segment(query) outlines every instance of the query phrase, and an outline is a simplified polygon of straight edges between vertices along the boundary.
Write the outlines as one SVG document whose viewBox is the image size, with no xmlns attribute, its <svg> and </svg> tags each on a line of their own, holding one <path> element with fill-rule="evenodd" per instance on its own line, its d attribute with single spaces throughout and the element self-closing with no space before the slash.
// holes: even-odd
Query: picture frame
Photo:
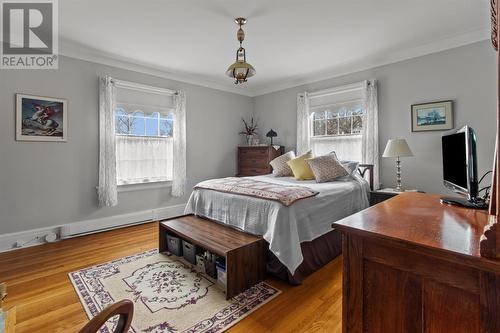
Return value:
<svg viewBox="0 0 500 333">
<path fill-rule="evenodd" d="M 411 105 L 411 122 L 412 132 L 435 131 L 443 131 L 452 129 L 454 127 L 453 110 L 453 100 L 442 101 L 425 103 L 415 104 Z"/>
<path fill-rule="evenodd" d="M 68 103 L 66 99 L 48 97 L 23 94 L 16 94 L 16 141 L 34 141 L 57 142 L 67 142 L 68 128 L 68 112 L 67 107 Z"/>
</svg>

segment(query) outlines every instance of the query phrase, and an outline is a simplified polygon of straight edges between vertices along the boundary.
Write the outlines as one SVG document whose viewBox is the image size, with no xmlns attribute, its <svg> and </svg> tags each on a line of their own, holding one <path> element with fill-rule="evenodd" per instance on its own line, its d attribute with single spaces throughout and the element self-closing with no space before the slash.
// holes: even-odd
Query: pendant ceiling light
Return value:
<svg viewBox="0 0 500 333">
<path fill-rule="evenodd" d="M 244 18 L 236 18 L 235 21 L 239 26 L 239 29 L 237 33 L 237 38 L 240 43 L 240 47 L 236 52 L 236 61 L 227 69 L 226 74 L 230 77 L 235 79 L 235 84 L 240 84 L 246 82 L 248 77 L 255 76 L 256 72 L 252 65 L 246 62 L 246 55 L 245 48 L 242 47 L 242 43 L 245 37 L 245 34 L 242 27 L 248 21 Z"/>
</svg>

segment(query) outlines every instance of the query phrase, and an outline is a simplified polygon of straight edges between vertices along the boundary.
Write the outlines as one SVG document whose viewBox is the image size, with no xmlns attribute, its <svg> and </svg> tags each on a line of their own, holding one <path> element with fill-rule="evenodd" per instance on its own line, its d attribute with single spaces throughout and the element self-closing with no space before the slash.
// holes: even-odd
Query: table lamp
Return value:
<svg viewBox="0 0 500 333">
<path fill-rule="evenodd" d="M 271 145 L 270 143 L 271 147 L 273 144 L 273 138 L 276 137 L 277 137 L 277 133 L 272 129 L 266 134 L 266 137 L 269 137 L 271 141 Z"/>
<path fill-rule="evenodd" d="M 396 157 L 396 164 L 397 174 L 396 172 L 397 185 L 395 190 L 398 192 L 403 192 L 404 190 L 401 184 L 401 166 L 400 157 L 409 157 L 414 156 L 408 145 L 405 139 L 390 139 L 387 144 L 383 153 L 382 157 Z"/>
</svg>

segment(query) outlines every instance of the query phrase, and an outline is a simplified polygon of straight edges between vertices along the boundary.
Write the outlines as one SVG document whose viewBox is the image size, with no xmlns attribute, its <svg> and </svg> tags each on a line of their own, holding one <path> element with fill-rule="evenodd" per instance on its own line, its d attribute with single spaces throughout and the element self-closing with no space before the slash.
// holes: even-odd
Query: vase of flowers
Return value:
<svg viewBox="0 0 500 333">
<path fill-rule="evenodd" d="M 241 135 L 245 135 L 247 144 L 248 145 L 250 146 L 254 144 L 254 138 L 256 135 L 258 126 L 256 120 L 255 122 L 253 117 L 252 117 L 250 122 L 248 122 L 244 119 L 242 118 L 243 123 L 244 123 L 245 130 L 238 133 Z"/>
</svg>

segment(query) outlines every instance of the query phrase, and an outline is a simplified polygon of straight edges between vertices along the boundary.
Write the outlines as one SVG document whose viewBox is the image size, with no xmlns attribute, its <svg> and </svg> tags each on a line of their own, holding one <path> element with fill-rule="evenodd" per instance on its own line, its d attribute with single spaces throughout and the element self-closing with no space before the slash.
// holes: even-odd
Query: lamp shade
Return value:
<svg viewBox="0 0 500 333">
<path fill-rule="evenodd" d="M 388 141 L 382 156 L 385 157 L 408 157 L 413 156 L 413 154 L 408 145 L 405 139 L 391 139 Z"/>
<path fill-rule="evenodd" d="M 237 60 L 231 65 L 229 67 L 226 72 L 226 75 L 233 78 L 242 80 L 253 76 L 257 73 L 256 72 L 253 66 L 246 62 L 245 61 Z"/>
<path fill-rule="evenodd" d="M 277 137 L 277 133 L 272 129 L 268 132 L 267 131 L 266 137 L 271 137 L 269 138 L 276 137 Z"/>
</svg>

